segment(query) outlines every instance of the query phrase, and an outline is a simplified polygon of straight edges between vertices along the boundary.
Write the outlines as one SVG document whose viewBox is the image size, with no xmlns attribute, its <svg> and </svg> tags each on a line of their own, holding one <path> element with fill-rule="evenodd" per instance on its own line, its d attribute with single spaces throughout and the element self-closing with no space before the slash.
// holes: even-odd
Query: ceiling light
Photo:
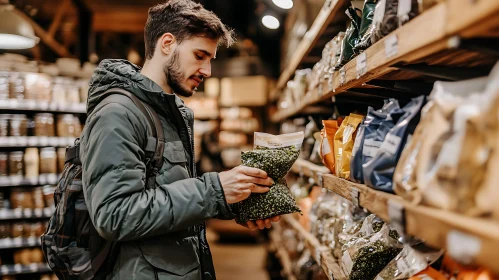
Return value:
<svg viewBox="0 0 499 280">
<path fill-rule="evenodd" d="M 15 12 L 15 8 L 11 5 L 0 5 L 0 49 L 25 49 L 34 47 L 39 41 L 39 38 L 35 36 L 34 31 L 32 25 L 21 16 Z"/>
<path fill-rule="evenodd" d="M 293 6 L 293 1 L 291 0 L 272 0 L 275 5 L 283 9 L 291 9 Z"/>
<path fill-rule="evenodd" d="M 275 17 L 270 15 L 267 15 L 262 18 L 262 22 L 264 26 L 270 29 L 275 29 L 279 28 L 280 24 L 279 20 Z"/>
</svg>

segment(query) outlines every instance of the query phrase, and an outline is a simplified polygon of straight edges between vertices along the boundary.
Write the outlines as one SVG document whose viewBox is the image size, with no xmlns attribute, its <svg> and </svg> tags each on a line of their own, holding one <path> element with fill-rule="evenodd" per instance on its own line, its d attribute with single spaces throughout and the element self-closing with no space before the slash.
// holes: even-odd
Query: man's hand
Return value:
<svg viewBox="0 0 499 280">
<path fill-rule="evenodd" d="M 263 220 L 249 221 L 244 225 L 242 226 L 246 227 L 251 230 L 258 230 L 258 229 L 262 230 L 265 228 L 270 229 L 272 225 L 272 223 L 279 222 L 280 220 L 280 216 L 276 216 L 271 218 Z"/>
<path fill-rule="evenodd" d="M 220 179 L 227 203 L 231 204 L 239 202 L 249 197 L 251 193 L 265 193 L 269 191 L 274 182 L 267 174 L 267 173 L 259 169 L 243 166 L 239 166 L 231 170 L 219 173 Z"/>
</svg>

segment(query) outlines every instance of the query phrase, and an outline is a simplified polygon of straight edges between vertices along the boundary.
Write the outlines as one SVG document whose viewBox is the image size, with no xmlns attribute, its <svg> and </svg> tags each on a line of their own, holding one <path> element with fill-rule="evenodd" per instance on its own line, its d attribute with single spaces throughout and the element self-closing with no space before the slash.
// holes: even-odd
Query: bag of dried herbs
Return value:
<svg viewBox="0 0 499 280">
<path fill-rule="evenodd" d="M 294 163 L 299 158 L 300 150 L 304 137 L 303 132 L 289 134 L 275 135 L 260 133 L 255 133 L 254 138 L 254 149 L 241 154 L 242 164 L 246 166 L 260 169 L 266 172 L 276 183 L 271 187 L 269 192 L 262 194 L 253 194 L 247 199 L 238 203 L 234 204 L 232 208 L 238 223 L 245 223 L 248 221 L 264 219 L 270 218 L 276 216 L 297 212 L 301 212 L 290 192 L 286 184 L 284 177 L 289 171 Z"/>
<path fill-rule="evenodd" d="M 402 249 L 402 245 L 396 238 L 399 236 L 385 224 L 381 228 L 378 232 L 370 237 L 363 237 L 350 243 L 345 245 L 344 252 L 342 258 L 342 266 L 345 272 L 349 276 L 349 280 L 374 280 L 378 273 L 380 273 L 388 263 L 398 255 Z M 380 225 L 379 222 L 376 227 Z"/>
</svg>

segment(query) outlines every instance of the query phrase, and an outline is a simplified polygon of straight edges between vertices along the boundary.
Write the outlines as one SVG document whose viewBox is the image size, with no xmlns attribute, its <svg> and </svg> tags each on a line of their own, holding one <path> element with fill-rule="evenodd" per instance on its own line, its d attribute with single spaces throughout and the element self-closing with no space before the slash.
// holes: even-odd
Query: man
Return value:
<svg viewBox="0 0 499 280">
<path fill-rule="evenodd" d="M 223 173 L 207 173 L 199 177 L 195 176 L 193 145 L 193 112 L 186 107 L 177 95 L 188 97 L 192 95 L 203 79 L 211 75 L 211 60 L 215 58 L 219 42 L 229 46 L 233 43 L 232 31 L 228 30 L 216 15 L 190 0 L 171 0 L 151 8 L 145 28 L 146 61 L 142 69 L 125 60 L 104 60 L 95 71 L 90 82 L 87 110 L 88 117 L 81 140 L 82 182 L 87 206 L 93 224 L 100 235 L 108 240 L 120 242 L 120 251 L 109 279 L 215 279 L 215 273 L 205 234 L 204 221 L 211 218 L 234 219 L 229 205 L 245 199 L 252 193 L 265 193 L 273 183 L 264 171 L 241 166 Z M 125 89 L 153 107 L 160 117 L 165 134 L 164 164 L 156 178 L 156 188 L 146 188 L 145 181 L 144 147 L 148 136 L 147 119 L 131 100 L 123 96 L 122 102 L 101 104 L 104 92 L 115 87 Z M 246 225 L 251 229 L 270 227 L 272 222 L 279 221 L 277 217 L 271 220 L 251 222 Z"/>
</svg>

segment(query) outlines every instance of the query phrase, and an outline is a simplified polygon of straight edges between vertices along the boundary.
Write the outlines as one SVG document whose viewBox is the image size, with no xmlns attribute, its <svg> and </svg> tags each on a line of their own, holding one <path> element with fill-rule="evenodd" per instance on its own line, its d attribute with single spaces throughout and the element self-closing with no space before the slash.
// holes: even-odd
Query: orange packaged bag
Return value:
<svg viewBox="0 0 499 280">
<path fill-rule="evenodd" d="M 333 145 L 335 161 L 334 170 L 334 174 L 338 176 L 339 177 L 340 172 L 339 167 L 341 166 L 341 162 L 343 147 L 343 132 L 348 122 L 349 116 L 345 117 L 338 129 L 335 135 L 334 140 L 334 145 Z"/>
<path fill-rule="evenodd" d="M 321 133 L 322 138 L 321 139 L 321 156 L 323 163 L 331 172 L 331 173 L 335 174 L 335 162 L 334 143 L 334 139 L 335 135 L 339 128 L 337 120 L 324 120 L 323 123 L 324 127 Z"/>
<path fill-rule="evenodd" d="M 335 136 L 334 149 L 336 150 L 336 144 L 341 145 L 341 149 L 340 156 L 336 158 L 336 175 L 341 178 L 348 179 L 350 178 L 350 162 L 352 157 L 352 153 L 355 140 L 356 133 L 358 126 L 362 123 L 364 116 L 352 113 L 343 121 L 341 126 L 338 130 Z M 343 126 L 343 130 L 341 129 Z"/>
</svg>

